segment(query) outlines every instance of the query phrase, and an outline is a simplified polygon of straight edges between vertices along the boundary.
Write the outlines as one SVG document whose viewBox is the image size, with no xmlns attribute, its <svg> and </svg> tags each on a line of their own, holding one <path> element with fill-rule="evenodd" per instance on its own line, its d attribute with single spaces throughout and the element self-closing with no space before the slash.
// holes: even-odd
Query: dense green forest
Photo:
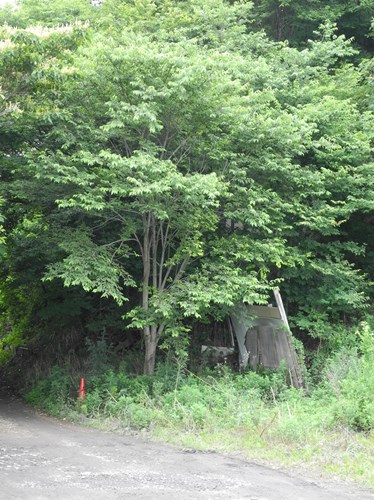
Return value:
<svg viewBox="0 0 374 500">
<path fill-rule="evenodd" d="M 374 427 L 374 321 L 373 317 L 374 233 L 374 61 L 374 0 L 162 0 L 26 0 L 0 8 L 0 362 L 12 380 L 29 389 L 28 400 L 56 413 L 74 401 L 70 392 L 82 375 L 88 379 L 89 395 L 79 410 L 91 416 L 101 412 L 119 417 L 137 429 L 184 424 L 188 430 L 215 426 L 255 430 L 262 440 L 274 433 L 273 449 L 308 432 L 336 426 L 368 432 Z M 230 374 L 224 365 L 207 375 L 198 353 L 201 344 L 215 343 L 232 308 L 239 303 L 268 304 L 276 287 L 281 289 L 300 358 L 304 359 L 308 396 L 289 392 L 283 372 Z M 356 476 L 374 469 L 364 449 Z"/>
<path fill-rule="evenodd" d="M 32 342 L 59 344 L 67 335 L 76 347 L 104 332 L 114 343 L 125 342 L 145 351 L 144 373 L 153 373 L 157 344 L 186 356 L 196 321 L 202 326 L 223 319 L 237 302 L 267 303 L 275 286 L 281 286 L 294 332 L 312 349 L 318 344 L 330 350 L 349 340 L 346 328 L 370 315 L 373 268 L 373 62 L 372 1 L 304 2 L 269 0 L 251 2 L 195 1 L 140 2 L 107 0 L 100 3 L 60 1 L 25 1 L 1 10 L 1 48 L 1 336 L 4 343 L 14 347 Z"/>
</svg>

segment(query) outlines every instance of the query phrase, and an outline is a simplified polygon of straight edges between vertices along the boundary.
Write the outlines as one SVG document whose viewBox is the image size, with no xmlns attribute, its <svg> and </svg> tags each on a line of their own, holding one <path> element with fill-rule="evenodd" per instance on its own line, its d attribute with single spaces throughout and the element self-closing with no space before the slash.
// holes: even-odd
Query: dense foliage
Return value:
<svg viewBox="0 0 374 500">
<path fill-rule="evenodd" d="M 84 350 L 84 338 L 105 333 L 117 344 L 127 342 L 127 347 L 143 334 L 137 348 L 144 351 L 144 373 L 153 374 L 159 342 L 182 357 L 187 353 L 193 323 L 224 318 L 237 302 L 267 303 L 273 287 L 281 285 L 294 331 L 311 347 L 315 339 L 329 351 L 358 346 L 356 337 L 348 328 L 371 312 L 373 263 L 373 169 L 372 148 L 374 129 L 372 38 L 369 19 L 374 15 L 374 1 L 349 2 L 192 0 L 187 2 L 106 0 L 99 2 L 60 0 L 22 1 L 17 9 L 1 9 L 0 76 L 0 163 L 1 167 L 0 208 L 0 335 L 3 345 L 52 345 Z M 0 357 L 7 358 L 12 351 L 2 351 Z M 318 371 L 317 355 L 312 368 Z"/>
</svg>

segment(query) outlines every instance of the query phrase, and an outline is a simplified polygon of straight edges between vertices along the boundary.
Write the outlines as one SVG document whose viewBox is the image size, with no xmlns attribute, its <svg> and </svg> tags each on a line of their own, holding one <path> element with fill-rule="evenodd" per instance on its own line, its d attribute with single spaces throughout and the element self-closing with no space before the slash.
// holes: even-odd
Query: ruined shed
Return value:
<svg viewBox="0 0 374 500">
<path fill-rule="evenodd" d="M 293 345 L 287 318 L 279 292 L 275 290 L 275 296 L 277 303 L 277 307 L 249 305 L 243 304 L 235 308 L 230 317 L 231 323 L 238 343 L 240 367 L 244 368 L 249 364 L 252 369 L 256 369 L 260 365 L 266 368 L 279 368 L 281 363 L 284 362 L 288 369 L 292 385 L 300 389 L 304 384 L 300 364 Z"/>
</svg>

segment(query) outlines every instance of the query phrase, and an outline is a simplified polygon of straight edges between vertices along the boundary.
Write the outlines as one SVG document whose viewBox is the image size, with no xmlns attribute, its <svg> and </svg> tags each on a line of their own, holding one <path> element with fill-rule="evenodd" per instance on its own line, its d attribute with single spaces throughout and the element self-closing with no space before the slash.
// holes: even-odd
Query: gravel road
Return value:
<svg viewBox="0 0 374 500">
<path fill-rule="evenodd" d="M 195 453 L 145 441 L 134 437 L 117 435 L 59 421 L 39 415 L 19 401 L 6 395 L 0 395 L 0 500 L 37 500 L 68 500 L 157 499 L 180 500 L 219 499 L 286 500 L 374 500 L 374 494 L 364 490 L 357 490 L 340 483 L 328 482 L 321 483 L 292 476 L 288 474 L 242 460 L 210 453 Z"/>
</svg>

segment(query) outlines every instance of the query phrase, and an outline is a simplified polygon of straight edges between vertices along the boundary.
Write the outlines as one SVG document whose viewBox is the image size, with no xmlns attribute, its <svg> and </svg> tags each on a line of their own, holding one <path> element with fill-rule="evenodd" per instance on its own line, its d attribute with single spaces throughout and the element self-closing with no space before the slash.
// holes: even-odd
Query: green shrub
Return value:
<svg viewBox="0 0 374 500">
<path fill-rule="evenodd" d="M 71 379 L 65 370 L 59 367 L 53 367 L 48 378 L 37 381 L 25 395 L 26 401 L 35 406 L 46 411 L 51 414 L 56 415 L 60 414 L 64 409 L 66 407 L 70 406 L 72 402 L 70 395 Z"/>
<path fill-rule="evenodd" d="M 325 373 L 327 381 L 327 389 L 333 392 L 336 398 L 332 405 L 333 414 L 337 422 L 347 427 L 357 430 L 363 430 L 368 431 L 374 428 L 374 334 L 367 323 L 362 323 L 356 333 L 359 340 L 358 348 L 361 354 L 359 355 L 356 349 L 352 349 L 348 351 L 344 350 L 336 354 L 327 367 Z"/>
<path fill-rule="evenodd" d="M 268 434 L 292 441 L 300 441 L 305 434 L 342 426 L 348 429 L 369 431 L 374 428 L 374 339 L 371 329 L 365 323 L 356 332 L 357 348 L 343 348 L 330 358 L 322 373 L 323 381 L 306 395 L 301 391 L 289 387 L 287 383 L 287 370 L 284 366 L 277 370 L 247 371 L 240 374 L 234 373 L 224 365 L 212 370 L 208 370 L 200 376 L 181 370 L 178 366 L 166 363 L 159 366 L 155 376 L 133 376 L 121 371 L 111 368 L 99 373 L 88 374 L 86 381 L 87 394 L 84 402 L 75 403 L 75 408 L 91 417 L 106 416 L 119 418 L 126 425 L 139 429 L 150 428 L 158 422 L 188 430 L 216 428 L 235 429 L 239 427 L 252 428 L 258 427 L 262 436 L 265 429 Z M 78 381 L 61 368 L 55 367 L 48 378 L 37 382 L 27 394 L 27 401 L 54 414 L 61 413 L 65 407 L 74 407 Z"/>
<path fill-rule="evenodd" d="M 355 364 L 351 366 L 347 375 L 340 383 L 340 388 L 341 394 L 334 407 L 336 419 L 344 425 L 354 429 L 368 431 L 374 428 L 374 356 L 358 358 Z"/>
</svg>

